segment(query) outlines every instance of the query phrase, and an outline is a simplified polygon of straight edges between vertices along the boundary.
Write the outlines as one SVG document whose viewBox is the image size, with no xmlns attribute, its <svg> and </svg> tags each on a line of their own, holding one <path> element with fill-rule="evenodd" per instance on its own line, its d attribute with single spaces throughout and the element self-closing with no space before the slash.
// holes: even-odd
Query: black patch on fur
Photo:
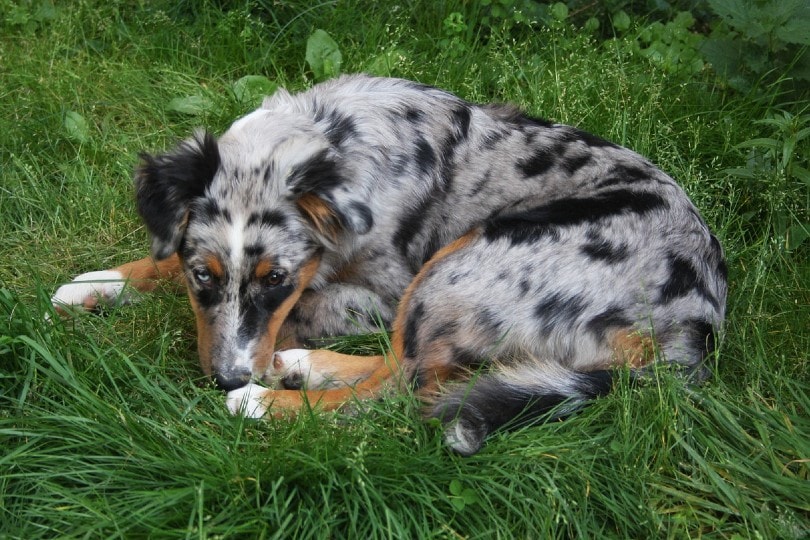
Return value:
<svg viewBox="0 0 810 540">
<path fill-rule="evenodd" d="M 489 168 L 480 179 L 476 181 L 472 189 L 469 193 L 469 197 L 474 197 L 481 193 L 491 182 L 491 178 L 492 172 Z"/>
<path fill-rule="evenodd" d="M 404 340 L 404 353 L 406 358 L 415 359 L 418 352 L 418 341 L 417 334 L 419 323 L 425 315 L 425 308 L 423 303 L 419 302 L 409 312 L 404 329 L 403 342 Z"/>
<path fill-rule="evenodd" d="M 431 342 L 452 336 L 458 331 L 459 327 L 459 323 L 456 321 L 449 321 L 437 327 L 430 335 L 428 339 Z"/>
<path fill-rule="evenodd" d="M 453 347 L 451 353 L 452 363 L 453 365 L 469 369 L 474 369 L 478 367 L 483 363 L 483 359 L 480 354 L 471 351 L 460 347 Z"/>
<path fill-rule="evenodd" d="M 405 119 L 412 124 L 416 124 L 421 122 L 424 118 L 424 114 L 422 110 L 414 108 L 410 108 L 405 111 Z"/>
<path fill-rule="evenodd" d="M 415 156 L 415 160 L 419 168 L 420 173 L 427 178 L 431 176 L 435 170 L 437 158 L 433 149 L 427 141 L 421 136 L 416 143 Z"/>
<path fill-rule="evenodd" d="M 697 351 L 701 352 L 703 357 L 710 355 L 716 350 L 716 333 L 712 324 L 702 319 L 691 319 L 685 322 L 685 326 L 691 329 L 693 333 L 692 347 Z"/>
<path fill-rule="evenodd" d="M 594 147 L 620 148 L 619 146 L 598 136 L 588 132 L 574 128 L 570 128 L 576 137 L 584 142 L 589 146 Z"/>
<path fill-rule="evenodd" d="M 358 232 L 368 232 L 373 227 L 374 223 L 373 214 L 369 206 L 363 203 L 355 201 L 350 203 L 348 206 L 353 215 L 356 216 L 361 223 L 361 227 L 358 228 Z"/>
<path fill-rule="evenodd" d="M 722 248 L 719 241 L 714 235 L 710 235 L 710 239 L 711 245 L 714 250 L 716 255 L 719 259 L 717 266 L 717 271 L 724 281 L 727 281 L 728 275 L 728 269 L 726 261 L 723 257 L 723 253 Z"/>
<path fill-rule="evenodd" d="M 669 279 L 660 287 L 660 302 L 665 304 L 682 297 L 686 296 L 694 291 L 709 302 L 716 309 L 720 308 L 718 300 L 711 295 L 704 281 L 695 268 L 691 261 L 672 253 L 669 258 L 670 272 Z"/>
<path fill-rule="evenodd" d="M 521 295 L 527 295 L 530 289 L 530 284 L 528 280 L 524 278 L 520 281 L 518 285 L 521 293 Z"/>
<path fill-rule="evenodd" d="M 140 156 L 142 161 L 135 176 L 137 209 L 152 236 L 158 239 L 163 245 L 155 255 L 159 259 L 167 257 L 175 250 L 180 239 L 180 227 L 191 202 L 195 199 L 202 197 L 222 164 L 216 139 L 210 133 L 204 133 L 193 140 L 181 143 L 174 151 L 163 155 L 153 156 L 144 153 Z"/>
<path fill-rule="evenodd" d="M 436 230 L 431 234 L 426 243 L 423 251 L 422 264 L 423 265 L 428 261 L 445 245 L 444 237 L 441 228 Z"/>
<path fill-rule="evenodd" d="M 632 326 L 633 322 L 626 314 L 625 310 L 620 307 L 615 306 L 607 309 L 594 317 L 586 323 L 587 330 L 595 334 L 600 340 L 605 339 L 609 330 L 616 328 L 627 328 Z"/>
<path fill-rule="evenodd" d="M 279 226 L 284 226 L 286 223 L 287 217 L 281 210 L 265 210 L 260 213 L 258 212 L 253 212 L 249 215 L 246 226 L 250 227 L 259 224 L 266 227 Z"/>
<path fill-rule="evenodd" d="M 572 175 L 592 161 L 592 156 L 589 154 L 582 154 L 569 158 L 567 157 L 561 160 L 561 165 L 566 172 L 570 175 Z"/>
<path fill-rule="evenodd" d="M 216 277 L 211 277 L 214 281 L 213 286 L 200 289 L 194 289 L 197 301 L 202 309 L 209 309 L 223 302 L 223 294 Z"/>
<path fill-rule="evenodd" d="M 329 149 L 320 152 L 304 163 L 295 168 L 290 174 L 286 182 L 294 194 L 312 193 L 318 195 L 326 194 L 345 183 L 345 179 L 339 172 L 336 161 L 329 154 Z"/>
<path fill-rule="evenodd" d="M 456 131 L 453 142 L 457 144 L 468 137 L 471 118 L 471 111 L 469 106 L 464 105 L 457 108 L 452 111 L 452 121 Z"/>
<path fill-rule="evenodd" d="M 476 315 L 475 322 L 483 331 L 495 331 L 501 326 L 501 319 L 496 312 L 486 308 L 482 308 Z"/>
<path fill-rule="evenodd" d="M 268 323 L 273 314 L 280 306 L 294 291 L 294 285 L 266 286 L 256 293 L 250 294 L 247 281 L 240 284 L 240 312 L 241 318 L 237 335 L 240 342 L 245 344 L 257 336 L 266 329 Z"/>
<path fill-rule="evenodd" d="M 347 140 L 356 136 L 357 132 L 355 123 L 351 116 L 342 114 L 334 110 L 329 117 L 329 125 L 325 131 L 326 136 L 332 146 L 337 147 L 342 146 Z"/>
<path fill-rule="evenodd" d="M 206 198 L 196 202 L 191 208 L 193 217 L 194 219 L 198 219 L 206 223 L 210 223 L 223 216 L 223 209 L 215 199 L 210 198 Z"/>
<path fill-rule="evenodd" d="M 393 242 L 402 256 L 407 259 L 408 252 L 408 248 L 413 239 L 421 230 L 425 222 L 425 216 L 428 215 L 429 209 L 436 203 L 432 197 L 428 196 L 417 204 L 411 212 L 405 214 L 401 220 L 395 233 L 393 238 Z"/>
<path fill-rule="evenodd" d="M 541 333 L 547 335 L 560 326 L 570 326 L 585 310 L 588 307 L 581 295 L 565 296 L 560 293 L 553 293 L 537 303 L 534 310 L 534 314 L 539 323 Z"/>
<path fill-rule="evenodd" d="M 260 244 L 252 244 L 244 246 L 244 252 L 247 257 L 257 257 L 261 255 L 265 252 L 264 246 Z"/>
<path fill-rule="evenodd" d="M 559 156 L 552 151 L 551 148 L 545 147 L 536 150 L 532 156 L 517 161 L 517 167 L 522 173 L 527 178 L 541 175 L 547 172 L 557 163 Z"/>
<path fill-rule="evenodd" d="M 528 115 L 514 106 L 501 104 L 483 105 L 483 108 L 489 112 L 492 117 L 519 128 L 542 128 L 546 129 L 554 127 L 554 123 L 545 119 Z"/>
<path fill-rule="evenodd" d="M 485 237 L 491 241 L 501 238 L 507 238 L 514 244 L 533 242 L 554 233 L 554 228 L 573 226 L 590 223 L 624 214 L 633 214 L 644 215 L 661 208 L 667 208 L 669 204 L 659 195 L 654 193 L 625 190 L 615 190 L 590 197 L 572 197 L 557 200 L 545 205 L 521 212 L 492 218 L 487 221 L 484 230 Z"/>
<path fill-rule="evenodd" d="M 629 253 L 626 245 L 616 245 L 604 239 L 600 241 L 592 242 L 581 246 L 581 250 L 587 257 L 593 261 L 600 261 L 609 264 L 616 264 L 627 259 Z"/>
<path fill-rule="evenodd" d="M 657 173 L 652 169 L 647 169 L 632 165 L 615 165 L 607 172 L 605 178 L 599 180 L 596 186 L 601 189 L 622 184 L 635 184 L 649 181 Z"/>
</svg>

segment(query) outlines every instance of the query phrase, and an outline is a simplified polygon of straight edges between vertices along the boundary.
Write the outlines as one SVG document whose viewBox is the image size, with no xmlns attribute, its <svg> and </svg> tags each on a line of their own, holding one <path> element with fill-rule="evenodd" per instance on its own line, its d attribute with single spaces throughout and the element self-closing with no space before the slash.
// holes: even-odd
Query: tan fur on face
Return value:
<svg viewBox="0 0 810 540">
<path fill-rule="evenodd" d="M 210 376 L 212 372 L 211 351 L 213 340 L 211 334 L 211 327 L 205 322 L 205 318 L 193 294 L 189 291 L 188 297 L 192 308 L 195 314 L 197 333 L 198 352 L 201 368 L 206 375 Z"/>
<path fill-rule="evenodd" d="M 254 361 L 253 371 L 260 374 L 266 371 L 272 358 L 272 354 L 276 349 L 276 338 L 280 327 L 299 298 L 317 272 L 320 261 L 320 256 L 316 255 L 303 266 L 298 275 L 296 288 L 290 296 L 285 299 L 272 316 L 267 327 L 267 331 L 262 337 L 257 347 L 256 357 Z"/>
<path fill-rule="evenodd" d="M 261 279 L 267 276 L 272 271 L 273 267 L 272 263 L 266 260 L 262 260 L 255 266 L 254 274 L 257 279 Z"/>
<path fill-rule="evenodd" d="M 221 262 L 219 258 L 214 255 L 210 255 L 205 258 L 205 263 L 207 268 L 216 278 L 221 279 L 223 278 L 225 274 L 224 269 Z"/>
</svg>

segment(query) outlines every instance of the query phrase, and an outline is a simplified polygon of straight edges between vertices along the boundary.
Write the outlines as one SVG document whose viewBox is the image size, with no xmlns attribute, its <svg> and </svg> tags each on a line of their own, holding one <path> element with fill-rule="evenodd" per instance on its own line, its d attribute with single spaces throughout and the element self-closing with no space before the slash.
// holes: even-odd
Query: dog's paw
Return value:
<svg viewBox="0 0 810 540">
<path fill-rule="evenodd" d="M 273 378 L 279 380 L 283 388 L 291 390 L 308 389 L 323 389 L 336 388 L 347 385 L 338 379 L 335 369 L 330 365 L 323 365 L 317 361 L 319 351 L 303 349 L 288 349 L 273 353 Z"/>
<path fill-rule="evenodd" d="M 309 385 L 312 368 L 312 364 L 309 358 L 312 351 L 304 349 L 288 349 L 280 351 L 274 353 L 272 362 L 273 370 L 273 377 L 281 382 L 282 387 L 286 389 L 302 389 Z"/>
<path fill-rule="evenodd" d="M 249 418 L 259 418 L 264 417 L 268 410 L 263 398 L 267 395 L 268 389 L 257 384 L 249 383 L 248 385 L 228 392 L 227 397 L 226 404 L 231 414 L 236 415 L 242 415 Z"/>
<path fill-rule="evenodd" d="M 104 270 L 85 273 L 78 276 L 71 282 L 59 287 L 51 299 L 51 302 L 58 311 L 65 311 L 69 308 L 78 307 L 88 311 L 93 310 L 100 306 L 125 304 L 131 301 L 130 296 L 124 292 L 126 283 L 124 277 L 120 272 L 113 270 Z"/>
</svg>

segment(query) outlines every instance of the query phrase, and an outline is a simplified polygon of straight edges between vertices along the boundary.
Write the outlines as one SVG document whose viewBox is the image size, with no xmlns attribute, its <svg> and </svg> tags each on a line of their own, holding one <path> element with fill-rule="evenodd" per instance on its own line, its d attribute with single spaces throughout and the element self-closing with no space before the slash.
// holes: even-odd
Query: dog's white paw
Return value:
<svg viewBox="0 0 810 540">
<path fill-rule="evenodd" d="M 124 277 L 120 272 L 113 270 L 104 270 L 85 273 L 76 277 L 72 282 L 59 287 L 51 299 L 52 304 L 58 308 L 62 308 L 74 306 L 80 306 L 85 309 L 92 309 L 99 305 L 125 304 L 130 302 L 131 298 L 124 291 L 126 283 Z"/>
<path fill-rule="evenodd" d="M 231 414 L 236 415 L 241 414 L 246 417 L 253 418 L 261 418 L 267 413 L 267 407 L 262 398 L 267 391 L 267 388 L 250 382 L 248 385 L 228 392 L 227 397 L 226 404 Z"/>
<path fill-rule="evenodd" d="M 272 364 L 274 376 L 283 380 L 296 381 L 300 384 L 305 384 L 309 378 L 312 367 L 309 357 L 312 351 L 305 349 L 289 349 L 285 350 L 274 352 Z"/>
<path fill-rule="evenodd" d="M 273 353 L 273 377 L 280 380 L 284 388 L 291 389 L 315 388 L 324 389 L 343 386 L 340 382 L 335 380 L 333 370 L 322 371 L 312 360 L 313 351 L 305 349 L 288 349 Z"/>
</svg>

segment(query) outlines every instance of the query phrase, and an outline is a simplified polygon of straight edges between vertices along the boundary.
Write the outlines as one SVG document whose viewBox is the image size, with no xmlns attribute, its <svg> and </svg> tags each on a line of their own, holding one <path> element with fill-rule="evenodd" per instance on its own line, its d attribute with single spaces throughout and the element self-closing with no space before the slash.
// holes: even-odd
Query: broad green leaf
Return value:
<svg viewBox="0 0 810 540">
<path fill-rule="evenodd" d="M 769 138 L 757 138 L 741 142 L 734 147 L 738 149 L 745 148 L 766 148 L 774 150 L 777 150 L 779 146 L 779 142 L 777 140 Z"/>
<path fill-rule="evenodd" d="M 568 8 L 566 4 L 561 2 L 557 2 L 551 6 L 550 11 L 553 17 L 558 21 L 564 21 L 568 16 L 569 12 Z"/>
<path fill-rule="evenodd" d="M 786 235 L 786 246 L 788 250 L 792 250 L 798 247 L 810 237 L 810 223 L 798 223 L 788 228 Z"/>
<path fill-rule="evenodd" d="M 181 97 L 170 100 L 166 107 L 168 110 L 182 114 L 193 115 L 201 115 L 212 109 L 213 103 L 209 98 L 199 95 L 193 95 L 191 96 Z"/>
<path fill-rule="evenodd" d="M 810 171 L 800 166 L 793 164 L 790 171 L 791 175 L 797 178 L 806 184 L 809 189 L 810 187 Z"/>
<path fill-rule="evenodd" d="M 454 497 L 450 499 L 450 501 L 453 507 L 458 511 L 462 511 L 466 505 L 466 504 L 462 498 L 458 497 Z"/>
<path fill-rule="evenodd" d="M 393 69 L 399 65 L 406 57 L 404 51 L 399 49 L 394 49 L 377 56 L 368 63 L 365 71 L 370 74 L 381 76 L 388 76 L 392 74 Z"/>
<path fill-rule="evenodd" d="M 69 139 L 82 143 L 87 143 L 90 139 L 90 134 L 88 124 L 84 117 L 77 112 L 71 110 L 66 112 L 64 117 L 63 124 Z"/>
<path fill-rule="evenodd" d="M 475 491 L 469 488 L 465 488 L 462 493 L 461 496 L 466 505 L 470 505 L 478 503 L 478 497 Z"/>
<path fill-rule="evenodd" d="M 621 10 L 613 15 L 612 20 L 613 28 L 620 32 L 623 32 L 629 29 L 631 24 L 631 20 L 628 14 L 625 11 Z"/>
<path fill-rule="evenodd" d="M 266 96 L 272 95 L 279 86 L 264 76 L 258 75 L 246 75 L 235 82 L 232 87 L 235 98 L 241 103 L 257 104 Z"/>
<path fill-rule="evenodd" d="M 752 169 L 746 168 L 728 168 L 721 171 L 727 175 L 734 176 L 740 178 L 749 179 L 753 179 L 757 178 L 757 174 Z"/>
<path fill-rule="evenodd" d="M 309 38 L 307 42 L 305 58 L 317 80 L 321 80 L 333 77 L 339 74 L 342 60 L 342 56 L 337 43 L 323 30 L 317 28 Z"/>
</svg>

